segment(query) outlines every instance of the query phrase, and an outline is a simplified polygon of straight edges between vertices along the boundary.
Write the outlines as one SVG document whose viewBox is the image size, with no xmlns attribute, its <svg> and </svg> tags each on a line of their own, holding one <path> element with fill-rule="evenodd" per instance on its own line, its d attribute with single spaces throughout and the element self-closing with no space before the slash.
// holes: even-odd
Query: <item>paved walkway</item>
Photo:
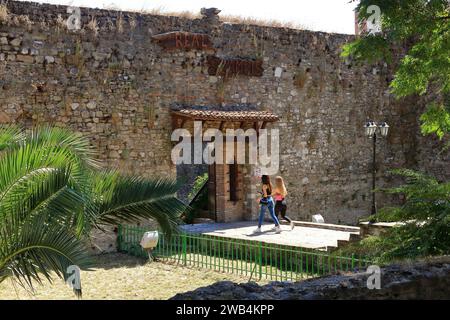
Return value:
<svg viewBox="0 0 450 320">
<path fill-rule="evenodd" d="M 252 233 L 256 228 L 256 222 L 250 221 L 245 221 L 241 222 L 221 223 L 207 223 L 181 226 L 185 231 L 191 233 L 199 233 L 229 238 L 259 241 L 269 243 L 282 244 L 291 246 L 315 249 L 325 249 L 328 247 L 337 247 L 339 240 L 343 240 L 348 241 L 350 237 L 351 232 L 309 227 L 296 226 L 292 231 L 288 225 L 281 225 L 282 232 L 278 234 L 270 230 L 275 225 L 267 223 L 262 226 L 262 233 L 258 234 Z"/>
</svg>

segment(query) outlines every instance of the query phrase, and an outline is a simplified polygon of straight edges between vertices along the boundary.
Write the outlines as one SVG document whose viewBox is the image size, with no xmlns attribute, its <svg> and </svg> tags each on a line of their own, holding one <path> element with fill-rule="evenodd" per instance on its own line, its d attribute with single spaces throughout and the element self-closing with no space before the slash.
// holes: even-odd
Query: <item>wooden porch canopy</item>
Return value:
<svg viewBox="0 0 450 320">
<path fill-rule="evenodd" d="M 172 110 L 172 116 L 174 129 L 183 128 L 186 121 L 193 121 L 212 122 L 219 123 L 219 129 L 223 129 L 226 122 L 227 123 L 240 123 L 239 127 L 243 128 L 245 123 L 253 123 L 253 126 L 256 130 L 264 128 L 269 123 L 275 122 L 279 120 L 278 116 L 268 111 L 244 110 L 206 110 L 183 108 Z"/>
</svg>

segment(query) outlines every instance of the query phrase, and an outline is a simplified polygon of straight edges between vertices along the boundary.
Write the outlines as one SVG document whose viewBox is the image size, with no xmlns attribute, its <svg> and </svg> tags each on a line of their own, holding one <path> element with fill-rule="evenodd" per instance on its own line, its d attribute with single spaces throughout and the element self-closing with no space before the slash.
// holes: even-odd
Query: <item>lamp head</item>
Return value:
<svg viewBox="0 0 450 320">
<path fill-rule="evenodd" d="M 374 121 L 368 120 L 364 126 L 365 130 L 365 134 L 369 137 L 371 137 L 375 134 L 377 127 L 377 126 Z"/>
<path fill-rule="evenodd" d="M 381 135 L 384 137 L 386 137 L 388 134 L 389 129 L 389 125 L 385 122 L 381 122 L 378 127 L 380 128 Z"/>
</svg>

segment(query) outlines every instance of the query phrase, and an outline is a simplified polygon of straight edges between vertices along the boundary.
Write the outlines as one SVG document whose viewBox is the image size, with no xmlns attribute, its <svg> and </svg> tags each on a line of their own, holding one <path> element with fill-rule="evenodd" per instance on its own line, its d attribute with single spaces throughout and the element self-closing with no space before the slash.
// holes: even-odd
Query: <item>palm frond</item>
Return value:
<svg viewBox="0 0 450 320">
<path fill-rule="evenodd" d="M 24 131 L 19 128 L 19 127 L 11 125 L 7 125 L 9 126 L 0 126 L 0 151 L 4 150 L 4 149 L 13 147 L 24 141 L 25 137 Z"/>
<path fill-rule="evenodd" d="M 45 126 L 35 128 L 27 135 L 29 143 L 36 143 L 47 146 L 52 146 L 66 150 L 72 160 L 73 161 L 78 162 L 88 167 L 95 168 L 100 168 L 100 164 L 96 158 L 96 150 L 91 146 L 88 138 L 79 133 L 74 132 L 64 128 Z"/>
<path fill-rule="evenodd" d="M 74 157 L 72 153 L 69 149 L 51 144 L 47 144 L 36 141 L 25 143 L 19 149 L 5 150 L 0 158 L 0 202 L 4 196 L 13 187 L 25 180 L 50 168 L 59 168 L 69 166 L 72 168 L 72 183 L 80 189 L 84 188 L 88 183 L 88 169 Z"/>
<path fill-rule="evenodd" d="M 175 181 L 167 179 L 150 180 L 139 177 L 125 177 L 113 171 L 97 173 L 98 165 L 88 139 L 64 129 L 46 127 L 34 129 L 26 132 L 13 127 L 1 127 L 0 132 L 0 282 L 7 278 L 11 277 L 25 287 L 33 288 L 33 283 L 45 280 L 51 281 L 53 271 L 59 278 L 65 278 L 68 265 L 87 266 L 87 253 L 84 245 L 88 232 L 94 227 L 99 227 L 103 224 L 134 223 L 149 219 L 157 221 L 168 236 L 177 229 L 180 215 L 185 209 L 185 205 L 176 198 L 177 185 Z"/>
<path fill-rule="evenodd" d="M 33 282 L 42 283 L 43 278 L 52 282 L 52 272 L 62 279 L 66 279 L 67 276 L 66 271 L 69 266 L 74 265 L 84 268 L 89 266 L 89 260 L 84 242 L 71 232 L 69 228 L 61 228 L 61 225 L 57 223 L 48 223 L 44 216 L 38 215 L 22 225 L 8 243 L 4 243 L 4 237 L 2 237 L 0 248 L 0 279 L 11 277 L 16 280 L 21 284 L 32 289 L 35 286 Z"/>
<path fill-rule="evenodd" d="M 134 176 L 122 176 L 115 172 L 110 171 L 99 174 L 93 180 L 93 198 L 97 212 L 97 223 L 117 224 L 125 222 L 138 222 L 144 219 L 156 220 L 164 232 L 169 235 L 178 228 L 176 227 L 180 222 L 180 217 L 187 206 L 176 197 L 176 193 L 179 187 L 175 180 L 163 179 L 150 180 Z"/>
</svg>

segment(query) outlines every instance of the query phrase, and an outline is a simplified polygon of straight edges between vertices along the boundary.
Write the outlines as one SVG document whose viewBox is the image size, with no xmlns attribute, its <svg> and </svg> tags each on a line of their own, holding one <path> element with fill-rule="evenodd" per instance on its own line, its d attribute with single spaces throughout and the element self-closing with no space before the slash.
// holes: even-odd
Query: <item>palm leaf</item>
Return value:
<svg viewBox="0 0 450 320">
<path fill-rule="evenodd" d="M 33 282 L 42 283 L 43 278 L 52 282 L 52 271 L 60 278 L 66 279 L 66 270 L 71 265 L 76 265 L 80 267 L 85 267 L 89 266 L 89 260 L 84 242 L 67 228 L 61 228 L 60 224 L 46 222 L 44 216 L 37 215 L 22 225 L 10 239 L 9 243 L 5 244 L 3 239 L 0 248 L 0 281 L 8 277 L 12 277 L 22 285 L 33 289 L 34 285 Z M 78 290 L 77 294 L 82 294 Z"/>
<path fill-rule="evenodd" d="M 185 204 L 176 198 L 176 193 L 179 187 L 177 183 L 173 180 L 167 179 L 148 180 L 140 177 L 132 176 L 124 177 L 115 172 L 110 171 L 96 175 L 93 179 L 93 201 L 95 205 L 97 223 L 102 224 L 113 224 L 138 222 L 144 219 L 156 220 L 163 231 L 169 236 L 173 232 L 177 230 L 177 226 L 180 222 L 180 217 L 186 207 Z"/>
<path fill-rule="evenodd" d="M 25 136 L 23 132 L 20 128 L 17 127 L 12 125 L 7 125 L 9 126 L 0 126 L 0 151 L 5 150 L 3 149 L 9 148 L 15 145 L 17 145 L 24 140 Z"/>
<path fill-rule="evenodd" d="M 165 179 L 150 180 L 139 177 L 124 177 L 113 171 L 96 173 L 99 166 L 88 140 L 79 134 L 74 134 L 65 129 L 45 127 L 25 132 L 13 127 L 2 127 L 0 131 L 0 282 L 10 276 L 25 287 L 33 288 L 33 283 L 45 280 L 51 281 L 53 272 L 58 277 L 65 279 L 67 267 L 74 264 L 83 267 L 87 266 L 87 254 L 84 244 L 88 233 L 93 226 L 99 228 L 104 224 L 132 223 L 148 219 L 156 220 L 168 236 L 177 229 L 180 215 L 185 209 L 185 205 L 175 197 L 178 185 L 173 180 Z"/>
</svg>

